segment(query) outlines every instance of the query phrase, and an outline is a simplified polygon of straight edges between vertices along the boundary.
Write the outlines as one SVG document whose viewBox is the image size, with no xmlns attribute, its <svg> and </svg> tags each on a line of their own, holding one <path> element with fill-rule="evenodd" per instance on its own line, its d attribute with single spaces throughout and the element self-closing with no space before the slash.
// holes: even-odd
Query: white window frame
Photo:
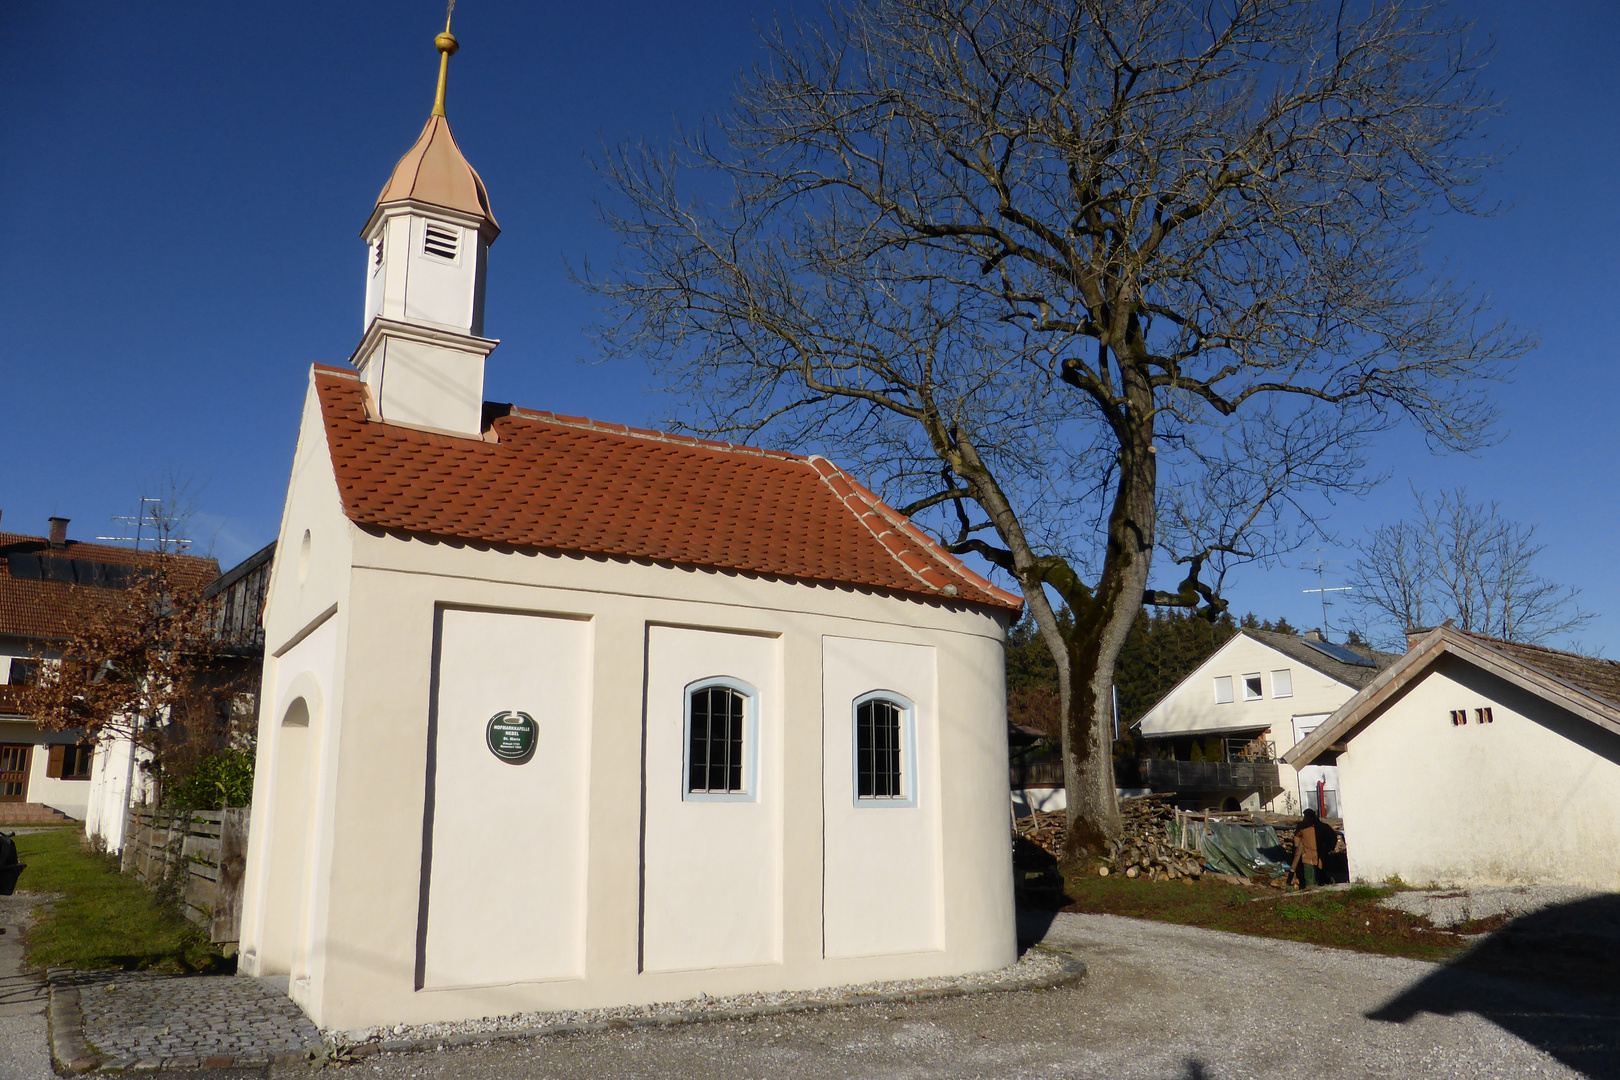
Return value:
<svg viewBox="0 0 1620 1080">
<path fill-rule="evenodd" d="M 1233 683 L 1233 676 L 1216 676 L 1213 681 L 1214 685 L 1214 699 L 1216 705 L 1229 704 L 1235 701 L 1235 691 Z M 1223 682 L 1225 686 L 1225 697 L 1222 696 Z"/>
<path fill-rule="evenodd" d="M 1279 669 L 1271 671 L 1272 699 L 1292 698 L 1293 694 L 1291 669 Z M 1281 688 L 1278 679 L 1279 675 L 1283 677 L 1285 688 Z"/>
<path fill-rule="evenodd" d="M 682 761 L 680 779 L 682 802 L 758 802 L 758 728 L 759 694 L 757 689 L 745 681 L 727 676 L 712 676 L 689 683 L 683 689 Z M 694 693 L 717 686 L 740 692 L 746 701 L 743 740 L 743 790 L 738 792 L 706 792 L 690 790 L 692 700 Z"/>
<path fill-rule="evenodd" d="M 875 690 L 863 694 L 852 700 L 850 717 L 850 737 L 851 798 L 855 807 L 863 809 L 896 809 L 915 808 L 918 804 L 915 705 L 908 697 L 891 690 Z M 901 753 L 900 758 L 902 795 L 897 797 L 859 796 L 858 717 L 860 705 L 877 700 L 884 700 L 901 707 L 900 725 Z"/>
<path fill-rule="evenodd" d="M 1241 676 L 1244 692 L 1244 701 L 1256 701 L 1264 699 L 1264 679 L 1262 673 L 1248 673 Z M 1252 678 L 1259 687 L 1259 691 L 1251 696 L 1250 689 L 1250 682 Z"/>
</svg>

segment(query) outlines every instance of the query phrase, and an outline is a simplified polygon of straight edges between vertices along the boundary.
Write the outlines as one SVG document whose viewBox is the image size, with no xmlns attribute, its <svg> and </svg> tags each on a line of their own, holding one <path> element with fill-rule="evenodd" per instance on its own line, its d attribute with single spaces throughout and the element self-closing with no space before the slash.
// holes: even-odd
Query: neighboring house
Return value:
<svg viewBox="0 0 1620 1080">
<path fill-rule="evenodd" d="M 1407 651 L 1284 757 L 1298 767 L 1334 763 L 1338 770 L 1352 877 L 1450 886 L 1545 884 L 1620 890 L 1620 663 L 1499 640 L 1446 627 L 1415 635 Z"/>
<path fill-rule="evenodd" d="M 1137 724 L 1155 755 L 1145 763 L 1143 780 L 1155 790 L 1176 792 L 1182 805 L 1194 808 L 1261 808 L 1292 814 L 1310 806 L 1328 817 L 1339 817 L 1338 780 L 1332 767 L 1279 765 L 1277 758 L 1313 730 L 1397 657 L 1362 646 L 1326 642 L 1316 630 L 1300 636 L 1243 628 L 1149 710 Z"/>
<path fill-rule="evenodd" d="M 252 689 L 235 706 L 250 713 L 255 706 L 263 656 L 262 612 L 275 545 L 273 541 L 232 569 L 214 578 L 204 589 L 204 597 L 214 602 L 214 631 L 218 650 L 210 677 L 247 683 Z M 91 775 L 85 817 L 86 834 L 113 852 L 121 851 L 130 808 L 151 802 L 156 793 L 144 769 L 152 754 L 125 735 L 109 735 L 98 740 L 97 765 Z M 211 560 L 198 560 L 218 567 Z"/>
<path fill-rule="evenodd" d="M 484 403 L 485 248 L 498 232 L 485 191 L 437 110 L 395 170 L 361 234 L 368 243 L 366 331 L 349 369 L 312 368 L 264 615 L 266 653 L 240 959 L 244 974 L 278 977 L 320 1026 L 339 1029 L 946 975 L 999 968 L 1016 959 L 1008 820 L 1003 640 L 1021 602 L 977 576 L 832 462 Z"/>
<path fill-rule="evenodd" d="M 68 539 L 69 518 L 52 517 L 46 537 L 0 532 L 0 823 L 88 818 L 92 811 L 91 789 L 98 777 L 122 794 L 142 782 L 127 747 L 91 744 L 80 731 L 42 731 L 23 709 L 23 686 L 35 676 L 38 662 L 52 662 L 74 625 L 129 585 L 134 574 L 155 563 L 156 555 L 131 549 Z M 176 555 L 202 581 L 218 573 L 214 560 Z"/>
</svg>

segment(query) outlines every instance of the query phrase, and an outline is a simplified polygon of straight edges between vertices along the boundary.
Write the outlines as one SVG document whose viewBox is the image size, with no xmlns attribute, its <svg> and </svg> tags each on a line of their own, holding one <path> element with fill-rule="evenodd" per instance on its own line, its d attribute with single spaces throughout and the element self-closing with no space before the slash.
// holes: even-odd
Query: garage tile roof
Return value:
<svg viewBox="0 0 1620 1080">
<path fill-rule="evenodd" d="M 806 457 L 518 409 L 493 419 L 486 440 L 441 434 L 369 419 L 362 384 L 351 371 L 316 365 L 315 380 L 338 486 L 347 517 L 361 526 L 499 545 L 637 559 L 880 590 L 947 602 L 959 601 L 1016 610 L 1022 601 L 974 573 L 838 467 L 820 457 Z"/>
<path fill-rule="evenodd" d="M 0 634 L 47 641 L 64 638 L 84 615 L 116 595 L 116 590 L 96 585 L 81 585 L 68 582 L 12 577 L 10 562 L 12 555 L 34 555 L 121 566 L 142 567 L 154 565 L 160 556 L 123 547 L 68 540 L 62 549 L 53 548 L 46 537 L 0 532 Z M 219 575 L 215 559 L 180 555 L 180 566 L 201 586 Z"/>
</svg>

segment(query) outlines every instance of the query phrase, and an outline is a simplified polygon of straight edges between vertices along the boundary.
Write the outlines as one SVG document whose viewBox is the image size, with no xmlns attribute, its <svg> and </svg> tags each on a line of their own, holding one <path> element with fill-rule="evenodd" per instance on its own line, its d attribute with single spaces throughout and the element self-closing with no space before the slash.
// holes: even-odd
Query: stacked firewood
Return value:
<svg viewBox="0 0 1620 1080">
<path fill-rule="evenodd" d="M 1104 876 L 1121 874 L 1129 878 L 1145 877 L 1155 880 L 1201 877 L 1203 861 L 1198 854 L 1177 849 L 1169 840 L 1167 826 L 1173 816 L 1173 793 L 1156 794 L 1122 799 L 1120 805 L 1123 827 L 1122 839 L 1109 843 L 1108 851 L 1099 864 L 1098 872 Z M 1056 858 L 1061 858 L 1065 836 L 1064 813 L 1040 813 L 1018 820 L 1015 825 L 1016 834 L 1040 847 Z"/>
<path fill-rule="evenodd" d="M 1061 859 L 1064 840 L 1066 835 L 1065 814 L 1061 812 L 1039 812 L 1031 816 L 1018 819 L 1014 824 L 1015 835 L 1032 843 L 1056 859 Z"/>
<path fill-rule="evenodd" d="M 1118 873 L 1130 878 L 1144 876 L 1152 880 L 1195 878 L 1202 876 L 1203 860 L 1198 854 L 1176 848 L 1168 838 L 1168 825 L 1173 817 L 1173 792 L 1120 799 L 1123 833 L 1121 840 L 1109 842 L 1108 853 L 1097 869 L 1101 876 Z"/>
</svg>

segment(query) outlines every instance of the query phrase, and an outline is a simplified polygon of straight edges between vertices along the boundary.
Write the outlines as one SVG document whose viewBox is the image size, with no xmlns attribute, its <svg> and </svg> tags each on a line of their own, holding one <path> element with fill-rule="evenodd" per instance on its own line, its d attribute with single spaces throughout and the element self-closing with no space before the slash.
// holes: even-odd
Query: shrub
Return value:
<svg viewBox="0 0 1620 1080">
<path fill-rule="evenodd" d="M 250 805 L 252 793 L 254 758 L 251 753 L 238 750 L 225 750 L 204 757 L 187 777 L 169 787 L 167 800 L 174 809 L 197 810 L 217 810 Z"/>
</svg>

